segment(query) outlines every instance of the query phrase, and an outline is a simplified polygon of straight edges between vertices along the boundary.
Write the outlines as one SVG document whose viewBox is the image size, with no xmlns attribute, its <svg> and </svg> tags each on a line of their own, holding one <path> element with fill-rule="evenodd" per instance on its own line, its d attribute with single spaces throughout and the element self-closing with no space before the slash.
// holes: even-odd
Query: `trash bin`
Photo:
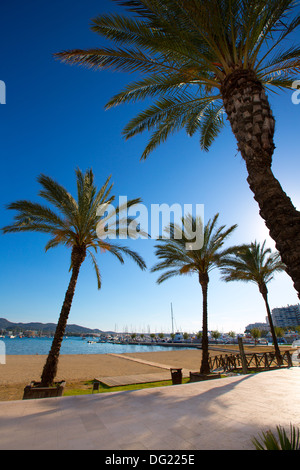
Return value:
<svg viewBox="0 0 300 470">
<path fill-rule="evenodd" d="M 100 385 L 100 381 L 96 379 L 94 379 L 93 384 L 92 393 L 94 393 L 94 391 L 99 391 Z"/>
<path fill-rule="evenodd" d="M 182 384 L 182 371 L 181 367 L 180 369 L 170 368 L 172 379 L 172 384 L 174 385 L 178 384 Z"/>
</svg>

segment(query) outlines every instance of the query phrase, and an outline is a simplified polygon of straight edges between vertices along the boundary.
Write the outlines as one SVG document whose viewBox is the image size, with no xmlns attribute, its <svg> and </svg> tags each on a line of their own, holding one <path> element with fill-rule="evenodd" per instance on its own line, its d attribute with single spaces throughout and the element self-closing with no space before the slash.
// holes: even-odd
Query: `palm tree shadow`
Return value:
<svg viewBox="0 0 300 470">
<path fill-rule="evenodd" d="M 234 400 L 229 397 L 228 400 L 222 400 L 223 397 L 231 392 L 243 382 L 254 377 L 250 374 L 241 377 L 237 380 L 233 380 L 222 385 L 223 378 L 217 379 L 210 383 L 209 389 L 207 389 L 207 381 L 183 384 L 174 386 L 175 387 L 184 387 L 182 394 L 176 393 L 175 395 L 170 389 L 170 394 L 166 394 L 164 389 L 160 388 L 155 391 L 152 390 L 149 396 L 153 406 L 157 401 L 157 411 L 161 405 L 163 407 L 161 419 L 164 420 L 164 410 L 176 408 L 176 413 L 174 413 L 174 423 L 181 423 L 192 418 L 200 420 L 207 417 L 216 411 L 216 407 L 221 408 L 226 415 L 226 410 L 235 405 Z M 197 393 L 195 393 L 195 387 L 199 387 Z M 159 410 L 156 415 L 159 416 Z M 191 387 L 190 392 L 188 387 Z"/>
<path fill-rule="evenodd" d="M 201 401 L 204 401 L 209 404 L 209 403 L 219 399 L 220 398 L 224 395 L 230 393 L 233 389 L 241 384 L 241 382 L 253 377 L 251 374 L 247 374 L 249 375 L 242 376 L 242 378 L 239 377 L 239 380 L 233 381 L 229 383 L 227 382 L 225 385 L 213 387 L 208 390 L 204 391 L 206 392 L 201 393 L 201 390 L 199 390 L 199 395 L 195 396 L 194 399 L 197 400 L 201 399 Z M 223 402 L 223 405 L 225 408 L 226 404 L 225 406 Z M 222 381 L 222 377 L 220 380 Z"/>
</svg>

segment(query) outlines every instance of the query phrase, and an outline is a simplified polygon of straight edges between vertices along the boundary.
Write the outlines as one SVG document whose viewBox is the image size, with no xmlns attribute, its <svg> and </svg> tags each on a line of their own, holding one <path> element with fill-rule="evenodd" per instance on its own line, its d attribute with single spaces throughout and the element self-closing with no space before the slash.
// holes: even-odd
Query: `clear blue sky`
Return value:
<svg viewBox="0 0 300 470">
<path fill-rule="evenodd" d="M 173 137 L 152 154 L 146 162 L 141 162 L 140 157 L 147 141 L 147 134 L 125 141 L 121 135 L 123 127 L 142 105 L 128 105 L 104 111 L 107 100 L 132 79 L 130 75 L 108 71 L 98 72 L 64 64 L 54 60 L 52 54 L 65 49 L 94 47 L 104 44 L 103 40 L 89 29 L 91 19 L 99 14 L 116 10 L 116 5 L 109 0 L 49 0 L 17 0 L 1 4 L 0 32 L 1 56 L 0 80 L 5 81 L 7 89 L 7 105 L 0 105 L 1 173 L 0 195 L 1 226 L 11 223 L 13 212 L 5 210 L 5 205 L 17 199 L 38 200 L 39 186 L 36 179 L 41 172 L 53 177 L 71 191 L 75 191 L 75 167 L 86 169 L 92 167 L 99 187 L 111 173 L 115 194 L 141 198 L 146 206 L 157 203 L 204 204 L 205 222 L 216 213 L 220 212 L 220 222 L 229 225 L 237 223 L 239 227 L 229 240 L 230 244 L 267 240 L 268 247 L 274 248 L 247 183 L 245 166 L 229 127 L 224 130 L 208 153 L 201 152 L 197 137 L 191 138 L 182 133 Z M 176 328 L 188 332 L 198 331 L 202 324 L 202 294 L 196 276 L 175 278 L 157 286 L 155 273 L 143 272 L 129 259 L 124 266 L 108 254 L 101 254 L 98 259 L 102 274 L 103 284 L 101 291 L 97 290 L 95 274 L 87 259 L 82 269 L 68 322 L 93 328 L 135 331 L 171 331 L 170 305 L 172 301 Z M 0 316 L 12 321 L 26 321 L 56 322 L 69 280 L 69 252 L 64 247 L 44 252 L 47 236 L 29 233 L 2 235 L 0 247 L 1 255 L 0 289 L 1 293 Z M 242 332 L 248 323 L 265 321 L 266 314 L 263 300 L 255 284 L 221 283 L 218 271 L 213 271 L 209 286 L 209 329 Z M 299 128 L 300 106 L 292 104 L 290 92 L 269 96 L 276 120 L 275 150 L 273 171 L 296 206 L 300 211 L 299 160 Z M 284 272 L 268 285 L 271 308 L 299 302 L 290 278 Z M 150 269 L 155 262 L 154 241 L 139 240 L 126 243 L 143 256 Z"/>
</svg>

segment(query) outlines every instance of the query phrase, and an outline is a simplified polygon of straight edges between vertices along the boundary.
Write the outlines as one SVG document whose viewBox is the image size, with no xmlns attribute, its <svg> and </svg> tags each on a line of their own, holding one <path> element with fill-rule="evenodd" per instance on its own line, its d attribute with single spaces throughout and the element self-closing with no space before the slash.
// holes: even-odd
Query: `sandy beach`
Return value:
<svg viewBox="0 0 300 470">
<path fill-rule="evenodd" d="M 199 371 L 201 360 L 201 350 L 197 349 L 186 349 L 188 350 L 168 351 L 162 351 L 139 353 L 125 353 L 120 355 L 108 354 L 72 355 L 61 355 L 56 380 L 65 380 L 67 383 L 91 380 L 98 377 L 104 377 L 158 373 L 171 367 L 187 369 L 191 371 Z M 19 390 L 18 394 L 16 399 L 21 399 L 24 386 L 30 383 L 32 380 L 39 381 L 46 359 L 46 355 L 6 355 L 6 364 L 0 364 L 0 400 L 6 400 L 11 399 L 15 389 Z M 209 355 L 224 354 L 224 351 L 211 350 Z M 257 353 L 260 350 L 272 350 L 272 348 L 265 347 L 261 348 L 255 348 Z M 289 348 L 285 347 L 284 350 Z"/>
<path fill-rule="evenodd" d="M 165 372 L 167 366 L 178 368 L 190 368 L 190 370 L 198 370 L 200 366 L 201 356 L 201 350 L 180 350 L 178 351 L 164 351 L 116 355 L 110 354 L 70 355 L 61 355 L 59 362 L 56 380 L 64 380 L 68 383 L 73 383 L 90 380 L 99 377 L 104 377 L 158 373 L 164 370 Z M 0 400 L 22 399 L 24 386 L 34 380 L 39 381 L 46 359 L 46 355 L 6 355 L 6 364 L 0 364 Z M 156 365 L 149 365 L 148 361 Z"/>
<path fill-rule="evenodd" d="M 160 368 L 139 362 L 130 360 L 130 357 L 147 361 L 162 365 L 162 369 L 166 366 L 188 368 L 197 370 L 200 366 L 201 354 L 201 350 L 181 350 L 179 351 L 163 351 L 144 353 L 122 354 L 121 357 L 110 354 L 70 355 L 61 355 L 59 362 L 58 371 L 56 379 L 70 381 L 91 380 L 96 377 L 103 376 L 112 376 L 151 373 L 159 372 Z M 8 355 L 6 358 L 6 365 L 0 365 L 0 386 L 4 385 L 22 383 L 28 383 L 32 380 L 39 380 L 46 358 L 44 355 Z"/>
</svg>

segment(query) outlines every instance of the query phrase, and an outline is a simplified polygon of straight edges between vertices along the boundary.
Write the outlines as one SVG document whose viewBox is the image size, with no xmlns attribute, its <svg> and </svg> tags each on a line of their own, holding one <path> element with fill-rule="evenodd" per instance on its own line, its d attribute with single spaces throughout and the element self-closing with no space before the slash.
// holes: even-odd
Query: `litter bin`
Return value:
<svg viewBox="0 0 300 470">
<path fill-rule="evenodd" d="M 172 384 L 174 385 L 178 384 L 182 384 L 182 369 L 176 369 L 170 368 L 172 379 Z"/>
<path fill-rule="evenodd" d="M 96 379 L 94 379 L 93 384 L 92 393 L 94 393 L 94 391 L 99 391 L 100 385 L 100 381 Z"/>
</svg>

